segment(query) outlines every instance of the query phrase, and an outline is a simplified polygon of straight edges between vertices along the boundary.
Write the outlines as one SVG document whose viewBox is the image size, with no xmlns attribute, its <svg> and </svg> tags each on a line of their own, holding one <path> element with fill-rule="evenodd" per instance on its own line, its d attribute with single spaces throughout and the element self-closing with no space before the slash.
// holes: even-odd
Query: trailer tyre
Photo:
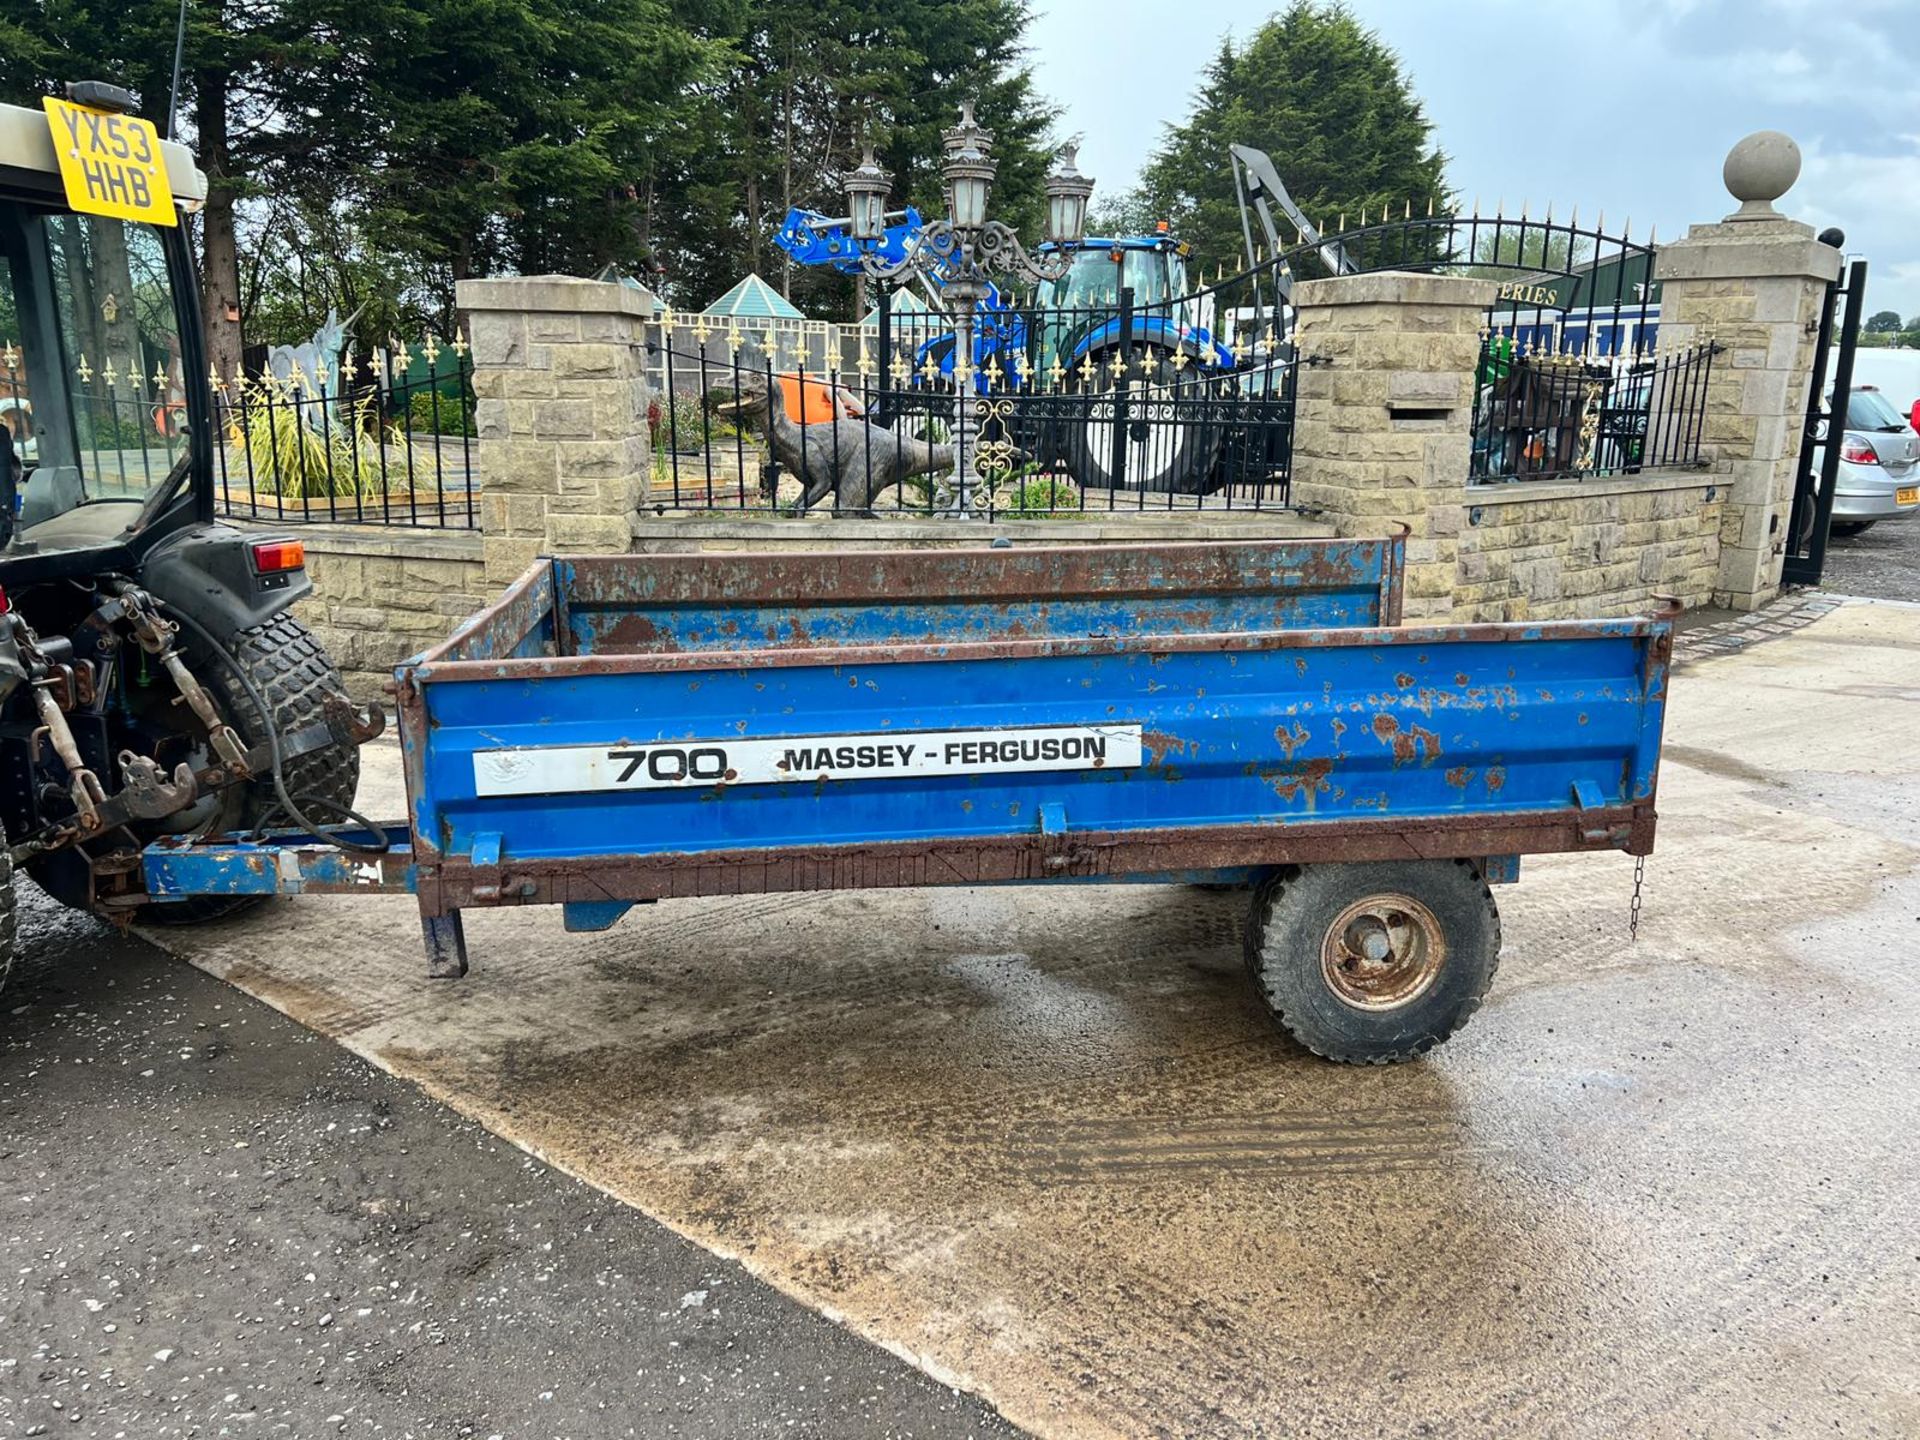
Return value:
<svg viewBox="0 0 1920 1440">
<path fill-rule="evenodd" d="M 1466 861 L 1337 863 L 1287 868 L 1256 888 L 1246 940 L 1246 962 L 1271 1016 L 1298 1042 L 1322 1058 L 1349 1064 L 1392 1064 L 1418 1057 L 1453 1035 L 1478 1008 L 1497 970 L 1501 934 L 1492 894 L 1473 865 Z"/>
<path fill-rule="evenodd" d="M 323 719 L 325 697 L 345 690 L 340 673 L 315 636 L 293 615 L 283 612 L 256 626 L 243 629 L 222 642 L 273 711 L 273 721 L 282 735 L 290 735 Z M 339 807 L 351 806 L 358 786 L 360 758 L 357 747 L 335 745 L 287 761 L 282 769 L 286 787 L 297 804 L 310 797 L 318 803 L 311 818 L 322 825 L 340 818 Z M 187 627 L 181 645 L 194 669 L 213 694 L 221 711 L 249 745 L 261 743 L 266 733 L 259 709 L 240 678 Z M 250 908 L 258 897 L 204 896 L 143 907 L 141 920 L 161 924 L 196 924 Z M 271 782 L 264 779 L 230 791 L 215 830 L 237 829 L 252 825 L 277 806 Z"/>
</svg>

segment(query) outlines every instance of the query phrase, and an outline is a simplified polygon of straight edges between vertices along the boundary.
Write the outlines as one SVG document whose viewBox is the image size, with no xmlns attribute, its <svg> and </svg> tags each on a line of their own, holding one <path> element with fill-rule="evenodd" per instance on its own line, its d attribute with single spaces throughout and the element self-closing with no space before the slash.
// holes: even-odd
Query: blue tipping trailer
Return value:
<svg viewBox="0 0 1920 1440">
<path fill-rule="evenodd" d="M 464 909 L 557 902 L 570 929 L 603 929 L 633 904 L 694 895 L 943 884 L 1187 881 L 1252 885 L 1248 962 L 1275 1017 L 1317 1052 L 1349 1062 L 1406 1059 L 1443 1039 L 1479 1004 L 1498 956 L 1498 923 L 1487 882 L 1513 879 L 1519 854 L 1590 849 L 1649 851 L 1672 618 L 1404 628 L 1398 621 L 1403 542 L 1392 539 L 824 554 L 573 557 L 542 562 L 447 641 L 396 672 L 410 816 L 386 855 L 344 854 L 315 837 L 156 843 L 142 857 L 147 892 L 157 901 L 189 894 L 412 890 L 422 912 L 434 974 L 465 973 Z"/>
</svg>

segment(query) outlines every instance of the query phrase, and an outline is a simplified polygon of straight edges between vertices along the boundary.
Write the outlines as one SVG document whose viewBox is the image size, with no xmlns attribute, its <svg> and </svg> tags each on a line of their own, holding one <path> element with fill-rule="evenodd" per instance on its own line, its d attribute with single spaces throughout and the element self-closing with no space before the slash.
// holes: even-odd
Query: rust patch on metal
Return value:
<svg viewBox="0 0 1920 1440">
<path fill-rule="evenodd" d="M 1395 766 L 1417 762 L 1423 765 L 1431 764 L 1442 752 L 1438 736 L 1434 731 L 1413 723 L 1403 729 L 1394 714 L 1381 713 L 1373 719 L 1372 728 L 1377 738 L 1392 748 Z"/>
<path fill-rule="evenodd" d="M 1473 768 L 1463 765 L 1450 768 L 1445 773 L 1445 779 L 1449 785 L 1464 790 L 1470 786 L 1476 773 Z"/>
<path fill-rule="evenodd" d="M 1287 759 L 1291 761 L 1299 747 L 1307 742 L 1311 736 L 1304 725 L 1296 721 L 1289 727 L 1284 725 L 1276 728 L 1274 732 L 1276 742 L 1284 752 Z"/>
<path fill-rule="evenodd" d="M 1496 793 L 1504 787 L 1506 777 L 1504 767 L 1495 765 L 1488 768 L 1485 777 L 1486 787 L 1490 793 Z"/>
<path fill-rule="evenodd" d="M 1192 754 L 1198 751 L 1198 742 L 1163 732 L 1147 731 L 1142 734 L 1141 743 L 1150 766 L 1164 766 L 1169 754 Z M 1095 768 L 1100 768 L 1101 762 L 1096 761 Z"/>
<path fill-rule="evenodd" d="M 1317 795 L 1331 788 L 1327 780 L 1334 767 L 1334 760 L 1329 757 L 1319 757 L 1263 775 L 1264 779 L 1279 797 L 1289 802 L 1303 802 L 1307 811 L 1311 813 L 1317 808 Z"/>
</svg>

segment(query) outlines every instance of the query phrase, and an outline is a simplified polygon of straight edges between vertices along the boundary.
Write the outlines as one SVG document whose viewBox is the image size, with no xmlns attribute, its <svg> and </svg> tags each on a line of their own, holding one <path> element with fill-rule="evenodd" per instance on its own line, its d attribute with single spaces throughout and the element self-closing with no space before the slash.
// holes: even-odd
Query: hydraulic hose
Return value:
<svg viewBox="0 0 1920 1440">
<path fill-rule="evenodd" d="M 290 819 L 307 832 L 351 854 L 384 855 L 393 849 L 392 837 L 380 825 L 348 806 L 317 796 L 305 796 L 306 803 L 331 810 L 341 817 L 342 821 L 368 831 L 380 838 L 372 844 L 351 840 L 337 833 L 338 825 L 331 829 L 315 823 L 296 803 L 286 787 L 281 749 L 281 734 L 269 702 L 236 657 L 214 635 L 187 614 L 156 596 L 154 602 L 191 630 L 228 667 L 261 716 L 270 757 L 270 775 L 277 803 Z"/>
</svg>

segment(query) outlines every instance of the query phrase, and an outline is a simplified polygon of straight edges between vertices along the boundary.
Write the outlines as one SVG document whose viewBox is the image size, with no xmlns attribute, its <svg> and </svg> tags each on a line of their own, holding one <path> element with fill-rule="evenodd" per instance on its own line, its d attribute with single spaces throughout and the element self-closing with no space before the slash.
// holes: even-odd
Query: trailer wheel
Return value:
<svg viewBox="0 0 1920 1440">
<path fill-rule="evenodd" d="M 243 629 L 222 642 L 271 709 L 279 732 L 289 735 L 324 718 L 325 697 L 345 689 L 339 671 L 314 635 L 293 614 L 283 612 L 256 626 Z M 308 797 L 320 802 L 312 819 L 321 824 L 339 819 L 338 807 L 351 805 L 358 786 L 360 759 L 356 746 L 331 746 L 286 762 L 283 771 L 286 787 L 297 803 Z M 266 737 L 260 711 L 240 678 L 187 627 L 181 641 L 190 663 L 212 692 L 222 712 L 250 746 Z M 259 897 L 200 896 L 142 907 L 141 921 L 162 924 L 190 924 L 218 918 L 257 905 Z M 227 790 L 211 830 L 241 829 L 255 824 L 277 805 L 270 779 Z"/>
<path fill-rule="evenodd" d="M 1497 970 L 1501 929 L 1492 895 L 1474 867 L 1466 861 L 1329 864 L 1287 868 L 1261 885 L 1255 893 L 1246 941 L 1246 961 L 1266 1006 L 1276 1021 L 1303 1046 L 1325 1059 L 1351 1064 L 1391 1064 L 1415 1058 L 1450 1037 L 1478 1008 Z"/>
</svg>

